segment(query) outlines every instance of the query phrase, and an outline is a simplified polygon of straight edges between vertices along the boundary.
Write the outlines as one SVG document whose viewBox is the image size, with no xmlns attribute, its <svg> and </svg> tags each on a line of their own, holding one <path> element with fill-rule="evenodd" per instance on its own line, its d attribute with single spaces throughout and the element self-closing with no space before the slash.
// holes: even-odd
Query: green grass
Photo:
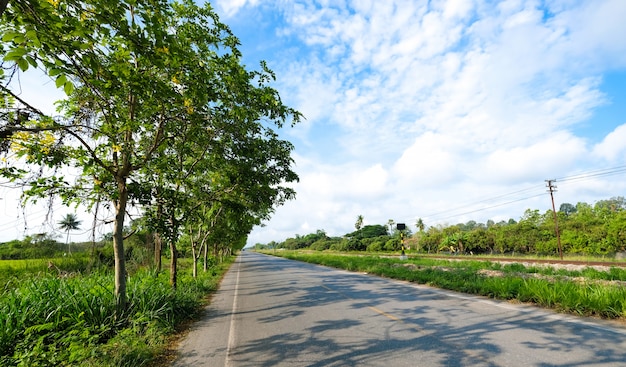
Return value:
<svg viewBox="0 0 626 367">
<path fill-rule="evenodd" d="M 109 271 L 96 272 L 87 274 L 75 273 L 67 277 L 60 277 L 56 274 L 40 270 L 38 263 L 22 262 L 2 263 L 2 268 L 24 273 L 10 286 L 6 286 L 0 295 L 0 366 L 61 366 L 70 365 L 93 366 L 145 366 L 152 362 L 165 350 L 168 338 L 182 322 L 194 317 L 206 302 L 208 294 L 216 289 L 222 274 L 227 270 L 231 260 L 216 266 L 205 273 L 200 271 L 197 279 L 192 278 L 186 262 L 180 261 L 179 285 L 175 291 L 169 286 L 167 270 L 157 275 L 144 269 L 130 276 L 127 284 L 128 306 L 124 314 L 117 317 L 113 285 L 113 278 Z"/>
<path fill-rule="evenodd" d="M 608 284 L 606 280 L 615 280 L 626 281 L 626 268 L 612 267 L 607 273 L 588 267 L 578 272 L 539 266 L 526 267 L 518 263 L 504 264 L 472 260 L 446 260 L 417 257 L 402 261 L 395 257 L 382 257 L 374 255 L 355 255 L 282 251 L 277 256 L 354 271 L 365 272 L 385 277 L 409 281 L 461 292 L 486 296 L 497 299 L 531 302 L 540 306 L 578 315 L 591 316 L 613 319 L 626 317 L 626 288 L 622 285 Z M 483 275 L 480 270 L 490 270 L 499 271 L 498 276 Z M 584 278 L 584 282 L 574 281 L 573 278 Z M 531 278 L 530 274 L 539 274 Z"/>
<path fill-rule="evenodd" d="M 0 283 L 5 284 L 5 288 L 18 284 L 26 278 L 33 277 L 38 277 L 46 275 L 59 275 L 59 270 L 65 273 L 81 273 L 87 270 L 91 261 L 88 256 L 82 254 L 69 257 L 64 257 L 48 259 L 12 260 L 0 260 Z M 55 267 L 48 267 L 51 262 Z"/>
</svg>

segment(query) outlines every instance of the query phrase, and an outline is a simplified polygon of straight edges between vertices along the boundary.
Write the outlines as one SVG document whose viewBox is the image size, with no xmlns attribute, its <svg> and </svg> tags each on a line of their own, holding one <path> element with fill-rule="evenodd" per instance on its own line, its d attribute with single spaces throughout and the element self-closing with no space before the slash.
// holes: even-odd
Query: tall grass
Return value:
<svg viewBox="0 0 626 367">
<path fill-rule="evenodd" d="M 93 366 L 143 366 L 151 362 L 161 351 L 167 337 L 181 321 L 188 319 L 197 313 L 205 301 L 207 293 L 216 289 L 221 275 L 229 266 L 227 262 L 206 273 L 201 272 L 196 280 L 186 272 L 180 273 L 178 290 L 171 289 L 166 272 L 158 275 L 148 271 L 140 271 L 129 278 L 127 286 L 128 294 L 128 306 L 122 317 L 116 317 L 116 308 L 111 275 L 107 272 L 98 272 L 87 275 L 75 274 L 69 278 L 43 273 L 36 277 L 28 277 L 11 287 L 6 287 L 0 296 L 0 366 L 51 366 L 70 365 Z"/>
<path fill-rule="evenodd" d="M 626 269 L 614 267 L 606 272 L 591 268 L 575 271 L 535 266 L 526 267 L 520 263 L 508 264 L 493 263 L 486 261 L 454 261 L 414 258 L 407 261 L 401 261 L 396 258 L 372 256 L 357 256 L 283 251 L 279 255 L 287 258 L 355 271 L 360 271 L 396 279 L 400 279 L 457 291 L 508 300 L 514 299 L 524 302 L 530 302 L 559 311 L 588 316 L 597 316 L 605 318 L 626 318 L 626 286 L 617 284 L 607 284 L 606 280 L 626 281 Z M 483 275 L 479 270 L 495 270 L 501 273 L 497 276 Z M 539 274 L 541 277 L 529 277 L 528 274 Z M 584 281 L 572 280 L 583 277 Z"/>
</svg>

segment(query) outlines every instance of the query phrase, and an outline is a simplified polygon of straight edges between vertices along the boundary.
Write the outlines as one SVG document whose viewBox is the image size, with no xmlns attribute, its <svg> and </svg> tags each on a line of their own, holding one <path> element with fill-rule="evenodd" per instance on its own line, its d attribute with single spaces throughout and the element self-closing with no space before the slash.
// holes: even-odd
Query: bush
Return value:
<svg viewBox="0 0 626 367">
<path fill-rule="evenodd" d="M 366 250 L 370 252 L 378 252 L 383 251 L 383 242 L 377 241 L 376 241 L 367 246 L 367 248 Z"/>
<path fill-rule="evenodd" d="M 330 249 L 331 247 L 335 242 L 329 239 L 321 239 L 311 244 L 310 249 L 313 250 L 318 251 L 322 251 Z"/>
<path fill-rule="evenodd" d="M 401 243 L 400 239 L 396 238 L 391 238 L 393 239 L 390 239 L 385 243 L 384 248 L 387 251 L 397 251 L 401 249 Z"/>
</svg>

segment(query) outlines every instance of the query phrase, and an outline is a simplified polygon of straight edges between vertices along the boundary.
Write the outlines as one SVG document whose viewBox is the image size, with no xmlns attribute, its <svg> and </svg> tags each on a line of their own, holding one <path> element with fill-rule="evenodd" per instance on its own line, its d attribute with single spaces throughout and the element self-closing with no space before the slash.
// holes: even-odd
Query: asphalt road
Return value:
<svg viewBox="0 0 626 367">
<path fill-rule="evenodd" d="M 173 366 L 209 366 L 213 367 L 268 366 L 417 366 L 421 367 L 442 366 L 626 366 L 626 328 L 614 323 L 558 314 L 533 307 L 495 301 L 367 275 L 347 272 L 244 251 L 228 272 L 204 317 L 181 343 Z"/>
</svg>

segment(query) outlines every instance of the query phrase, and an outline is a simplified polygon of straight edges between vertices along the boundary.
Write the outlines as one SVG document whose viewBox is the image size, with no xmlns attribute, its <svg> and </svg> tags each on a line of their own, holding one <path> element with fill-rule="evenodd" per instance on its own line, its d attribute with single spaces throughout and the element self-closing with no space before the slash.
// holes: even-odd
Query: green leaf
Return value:
<svg viewBox="0 0 626 367">
<path fill-rule="evenodd" d="M 16 61 L 16 62 L 19 67 L 22 71 L 26 71 L 29 67 L 29 64 L 27 60 L 23 58 L 21 58 Z"/>
<path fill-rule="evenodd" d="M 59 88 L 62 86 L 64 86 L 67 80 L 67 77 L 64 75 L 60 75 L 56 80 L 56 87 Z"/>
<path fill-rule="evenodd" d="M 16 37 L 21 34 L 17 32 L 6 32 L 2 37 L 2 41 L 5 42 L 10 42 Z"/>
<path fill-rule="evenodd" d="M 62 70 L 54 68 L 53 68 L 48 71 L 48 75 L 52 77 L 58 75 L 62 73 Z"/>
<path fill-rule="evenodd" d="M 73 83 L 72 83 L 68 81 L 64 85 L 64 90 L 66 94 L 67 95 L 69 96 L 74 91 L 74 87 Z"/>
<path fill-rule="evenodd" d="M 41 45 L 41 43 L 37 35 L 37 33 L 36 31 L 31 29 L 32 30 L 27 31 L 26 33 L 26 37 L 30 40 L 31 40 L 35 47 L 40 47 Z"/>
<path fill-rule="evenodd" d="M 37 61 L 32 57 L 28 55 L 27 54 L 25 58 L 31 66 L 36 67 L 37 67 Z"/>
<path fill-rule="evenodd" d="M 16 61 L 26 55 L 27 51 L 25 48 L 21 47 L 17 48 L 15 48 L 11 50 L 4 56 L 3 60 L 6 61 Z"/>
</svg>

